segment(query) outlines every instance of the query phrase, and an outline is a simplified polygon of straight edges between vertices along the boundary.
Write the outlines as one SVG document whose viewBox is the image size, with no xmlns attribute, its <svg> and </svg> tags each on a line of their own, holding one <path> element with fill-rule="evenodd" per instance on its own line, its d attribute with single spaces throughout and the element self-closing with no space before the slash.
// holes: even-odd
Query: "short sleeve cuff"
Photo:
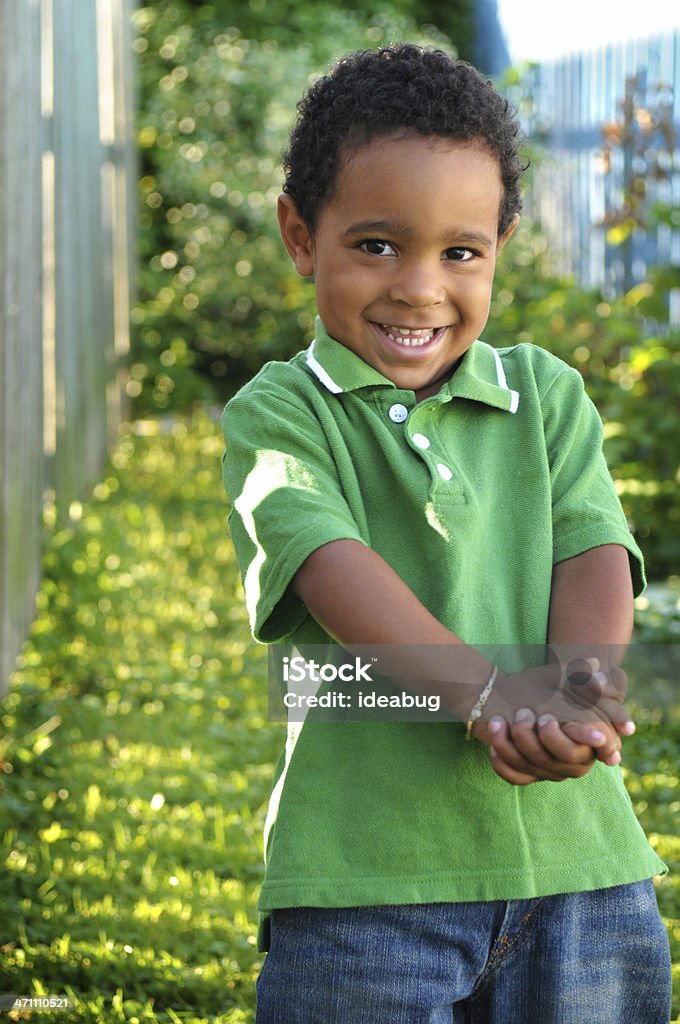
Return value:
<svg viewBox="0 0 680 1024">
<path fill-rule="evenodd" d="M 602 524 L 572 532 L 556 541 L 553 548 L 553 564 L 567 560 L 594 548 L 606 545 L 620 545 L 628 551 L 634 597 L 638 597 L 645 590 L 646 582 L 643 556 L 632 535 L 628 532 L 616 526 L 603 530 Z"/>
<path fill-rule="evenodd" d="M 306 607 L 290 586 L 295 575 L 309 556 L 320 547 L 337 540 L 353 540 L 366 546 L 361 537 L 346 527 L 337 524 L 335 529 L 320 530 L 316 523 L 295 536 L 279 553 L 274 563 L 269 567 L 265 582 L 261 585 L 259 580 L 249 583 L 246 575 L 246 598 L 249 609 L 255 609 L 251 614 L 251 626 L 255 639 L 264 643 L 279 642 L 292 634 L 301 624 L 309 613 Z M 249 586 L 261 588 L 259 595 L 249 593 Z"/>
</svg>

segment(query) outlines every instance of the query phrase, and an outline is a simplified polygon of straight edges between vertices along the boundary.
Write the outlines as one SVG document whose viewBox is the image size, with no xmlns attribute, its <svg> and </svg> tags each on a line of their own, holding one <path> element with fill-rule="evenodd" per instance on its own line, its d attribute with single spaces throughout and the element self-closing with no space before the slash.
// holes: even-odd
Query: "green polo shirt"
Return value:
<svg viewBox="0 0 680 1024">
<path fill-rule="evenodd" d="M 318 644 L 330 640 L 289 586 L 310 552 L 331 541 L 349 538 L 374 548 L 395 570 L 429 611 L 470 645 L 505 645 L 509 661 L 518 645 L 545 644 L 553 564 L 603 544 L 619 544 L 628 549 L 636 592 L 644 585 L 641 556 L 626 523 L 602 454 L 602 426 L 578 372 L 540 348 L 526 344 L 499 350 L 477 340 L 439 393 L 419 403 L 328 335 L 319 320 L 315 342 L 287 363 L 269 363 L 228 404 L 222 419 L 225 437 L 224 482 L 231 500 L 230 527 L 241 568 L 251 626 L 258 641 Z M 291 724 L 276 775 L 266 829 L 266 873 L 259 909 L 304 905 L 337 906 L 526 898 L 559 892 L 580 891 L 640 880 L 665 870 L 638 824 L 618 770 L 598 763 L 582 779 L 512 788 L 492 771 L 486 746 L 466 742 L 460 723 L 394 722 L 322 722 L 309 720 Z"/>
</svg>

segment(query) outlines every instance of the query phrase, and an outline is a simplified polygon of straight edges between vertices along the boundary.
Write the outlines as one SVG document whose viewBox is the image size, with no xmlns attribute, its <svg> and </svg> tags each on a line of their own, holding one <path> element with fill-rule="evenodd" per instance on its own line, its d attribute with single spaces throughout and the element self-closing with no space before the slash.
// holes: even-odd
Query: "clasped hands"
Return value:
<svg viewBox="0 0 680 1024">
<path fill-rule="evenodd" d="M 597 759 L 612 767 L 621 761 L 621 737 L 634 734 L 635 726 L 623 704 L 627 683 L 626 673 L 620 668 L 613 667 L 602 672 L 596 659 L 580 660 L 568 664 L 552 664 L 500 676 L 485 706 L 483 715 L 473 728 L 472 735 L 490 748 L 492 766 L 499 776 L 514 785 L 526 785 L 538 781 L 560 781 L 585 775 Z"/>
</svg>

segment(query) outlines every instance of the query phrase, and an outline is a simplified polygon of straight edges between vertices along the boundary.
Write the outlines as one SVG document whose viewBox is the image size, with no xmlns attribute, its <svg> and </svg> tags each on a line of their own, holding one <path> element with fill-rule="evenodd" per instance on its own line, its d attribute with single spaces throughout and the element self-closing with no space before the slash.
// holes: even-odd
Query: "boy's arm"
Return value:
<svg viewBox="0 0 680 1024">
<path fill-rule="evenodd" d="M 595 655 L 608 678 L 608 685 L 601 689 L 603 693 L 611 693 L 621 700 L 625 697 L 626 675 L 620 669 L 632 636 L 634 621 L 634 593 L 628 551 L 621 545 L 606 543 L 555 565 L 552 583 L 548 641 L 555 655 L 563 662 Z M 616 726 L 622 735 L 631 735 L 635 728 L 630 720 Z"/>
<path fill-rule="evenodd" d="M 293 588 L 317 622 L 339 643 L 346 647 L 365 645 L 381 645 L 381 666 L 387 674 L 408 678 L 412 690 L 423 680 L 423 692 L 434 693 L 439 679 L 442 706 L 465 721 L 494 667 L 491 663 L 444 626 L 430 613 L 388 563 L 372 549 L 351 540 L 338 540 L 318 548 L 306 560 L 294 578 Z"/>
<path fill-rule="evenodd" d="M 395 664 L 389 666 L 389 645 L 381 655 L 381 665 L 385 665 L 385 672 L 408 680 L 408 688 L 415 692 L 438 693 L 444 707 L 464 722 L 489 676 L 492 667 L 489 662 L 438 621 L 421 603 L 391 567 L 375 552 L 356 542 L 339 540 L 320 547 L 308 557 L 293 580 L 293 587 L 311 614 L 335 640 L 347 647 L 365 644 L 393 645 Z M 550 734 L 541 745 L 539 763 L 524 771 L 523 783 L 540 779 L 557 780 L 584 774 L 593 764 L 592 744 L 574 743 L 559 730 L 557 735 Z M 493 740 L 488 731 L 475 726 L 476 734 L 487 744 Z M 513 747 L 509 737 L 505 742 L 506 751 Z"/>
<path fill-rule="evenodd" d="M 630 641 L 633 627 L 633 592 L 628 551 L 620 545 L 610 544 L 597 547 L 557 564 L 554 568 L 551 595 L 548 642 L 552 645 L 595 645 L 609 648 L 609 658 L 620 664 Z"/>
<path fill-rule="evenodd" d="M 603 692 L 622 699 L 625 680 L 625 674 L 617 670 L 623 660 L 633 629 L 633 593 L 628 552 L 621 545 L 602 545 L 559 563 L 554 568 L 551 595 L 548 641 L 554 652 L 563 663 L 597 654 L 601 669 L 608 672 L 610 682 Z M 496 770 L 506 771 L 504 776 L 525 772 L 536 757 L 536 745 L 550 733 L 559 731 L 559 724 L 539 725 L 537 734 L 534 718 L 527 716 L 526 720 L 503 730 L 503 735 L 494 740 Z M 583 743 L 588 740 L 583 723 L 569 722 L 563 724 L 561 731 L 574 741 Z M 611 736 L 611 730 L 615 728 L 623 735 L 629 735 L 635 730 L 632 722 L 626 721 L 617 726 L 597 725 Z M 620 756 L 608 757 L 608 764 L 617 763 Z"/>
</svg>

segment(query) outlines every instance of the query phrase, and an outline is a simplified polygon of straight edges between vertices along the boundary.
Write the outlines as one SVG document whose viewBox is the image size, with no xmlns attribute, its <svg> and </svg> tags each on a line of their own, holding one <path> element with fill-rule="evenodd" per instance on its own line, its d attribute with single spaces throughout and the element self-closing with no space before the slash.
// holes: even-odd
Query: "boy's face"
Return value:
<svg viewBox="0 0 680 1024">
<path fill-rule="evenodd" d="M 281 197 L 278 209 L 284 241 L 300 275 L 314 275 L 319 313 L 328 333 L 401 388 L 415 391 L 422 397 L 436 392 L 452 367 L 481 333 L 487 320 L 497 255 L 515 228 L 514 222 L 502 238 L 497 235 L 502 193 L 499 160 L 480 144 L 411 135 L 376 139 L 352 154 L 340 172 L 335 193 L 322 209 L 313 237 L 288 196 Z"/>
</svg>

